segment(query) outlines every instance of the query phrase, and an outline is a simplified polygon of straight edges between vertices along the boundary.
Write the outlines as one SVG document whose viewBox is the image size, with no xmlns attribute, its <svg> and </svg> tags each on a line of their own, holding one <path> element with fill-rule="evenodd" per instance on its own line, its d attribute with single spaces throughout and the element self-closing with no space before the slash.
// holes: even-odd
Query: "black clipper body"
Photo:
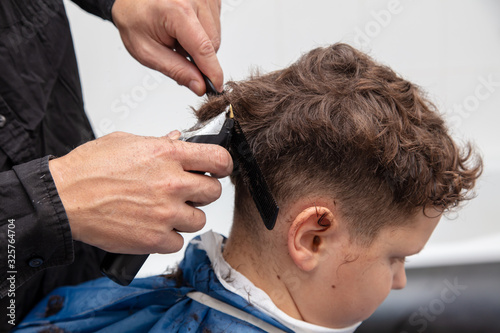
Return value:
<svg viewBox="0 0 500 333">
<path fill-rule="evenodd" d="M 229 111 L 226 111 L 206 122 L 197 124 L 193 129 L 182 133 L 180 140 L 188 142 L 198 143 L 217 144 L 229 150 L 234 124 L 234 119 L 230 116 Z M 126 286 L 130 284 L 149 256 L 148 254 L 141 255 L 125 254 L 107 253 L 101 263 L 101 272 L 116 283 Z M 198 173 L 204 173 L 197 171 L 192 171 Z"/>
</svg>

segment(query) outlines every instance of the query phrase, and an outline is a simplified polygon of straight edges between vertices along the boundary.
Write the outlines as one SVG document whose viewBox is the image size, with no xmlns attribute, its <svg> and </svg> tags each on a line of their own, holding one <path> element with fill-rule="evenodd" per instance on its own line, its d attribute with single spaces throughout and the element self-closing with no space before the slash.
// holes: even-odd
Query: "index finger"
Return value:
<svg viewBox="0 0 500 333">
<path fill-rule="evenodd" d="M 215 48 L 207 33 L 194 13 L 191 13 L 188 21 L 175 28 L 176 35 L 174 36 L 187 53 L 189 53 L 193 58 L 201 72 L 207 76 L 212 82 L 214 84 L 218 91 L 222 91 L 223 79 L 223 72 L 217 57 Z"/>
<path fill-rule="evenodd" d="M 211 174 L 215 177 L 220 178 L 230 175 L 233 169 L 233 162 L 231 156 L 227 150 L 220 146 L 212 144 L 193 143 L 181 141 L 175 141 L 175 145 L 182 145 L 176 149 L 183 151 L 183 155 L 180 162 L 184 170 L 189 171 L 193 171 L 206 172 Z"/>
</svg>

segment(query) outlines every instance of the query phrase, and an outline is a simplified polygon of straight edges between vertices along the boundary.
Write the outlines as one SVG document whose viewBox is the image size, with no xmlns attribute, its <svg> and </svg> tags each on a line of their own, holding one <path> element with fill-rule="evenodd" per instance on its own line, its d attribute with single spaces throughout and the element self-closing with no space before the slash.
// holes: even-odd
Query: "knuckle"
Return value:
<svg viewBox="0 0 500 333">
<path fill-rule="evenodd" d="M 225 172 L 230 171 L 229 168 L 230 170 L 232 164 L 232 160 L 231 156 L 227 150 L 226 149 L 217 147 L 218 149 L 214 153 L 214 161 L 216 169 L 222 171 L 220 172 Z"/>
<path fill-rule="evenodd" d="M 164 68 L 164 71 L 167 75 L 178 83 L 182 85 L 184 85 L 188 83 L 188 72 L 185 65 L 175 63 L 168 67 Z"/>
<path fill-rule="evenodd" d="M 212 45 L 214 49 L 215 52 L 219 50 L 221 43 L 221 38 L 219 34 L 216 35 L 211 38 Z"/>
<path fill-rule="evenodd" d="M 205 213 L 201 210 L 200 209 L 196 209 L 196 213 L 192 213 L 196 216 L 193 216 L 192 226 L 195 231 L 197 231 L 202 230 L 206 223 L 206 217 Z"/>
<path fill-rule="evenodd" d="M 179 236 L 174 237 L 168 245 L 165 245 L 165 247 L 163 251 L 164 253 L 168 253 L 177 252 L 181 250 L 184 244 L 184 240 L 182 236 L 178 235 Z"/>
<path fill-rule="evenodd" d="M 188 17 L 192 16 L 194 11 L 192 6 L 189 1 L 181 0 L 172 0 L 165 2 L 167 6 L 164 17 L 165 26 L 169 32 L 173 33 L 173 37 L 178 37 L 177 32 L 180 26 L 186 22 Z"/>
<path fill-rule="evenodd" d="M 215 55 L 215 50 L 213 42 L 209 39 L 203 39 L 199 44 L 199 52 L 202 57 L 207 57 Z"/>
<path fill-rule="evenodd" d="M 222 192 L 222 186 L 220 182 L 216 179 L 214 178 L 210 178 L 211 180 L 209 188 L 208 186 L 208 191 L 212 196 L 214 199 L 215 200 L 219 198 L 221 196 Z"/>
<path fill-rule="evenodd" d="M 179 210 L 174 207 L 176 205 L 166 205 L 163 209 L 161 213 L 160 221 L 163 221 L 164 224 L 168 226 L 172 225 L 174 222 L 178 220 L 179 216 Z"/>
<path fill-rule="evenodd" d="M 182 150 L 177 147 L 177 142 L 166 138 L 162 139 L 158 139 L 154 147 L 153 155 L 157 158 L 161 158 L 166 161 L 170 162 L 177 161 L 181 158 L 181 154 Z"/>
<path fill-rule="evenodd" d="M 185 9 L 189 7 L 189 6 L 185 0 L 172 0 L 168 1 L 158 1 L 162 3 L 160 4 L 166 7 L 164 13 L 171 13 L 175 14 L 176 17 L 180 12 L 185 11 Z"/>
<path fill-rule="evenodd" d="M 164 195 L 169 195 L 171 196 L 176 194 L 183 190 L 187 185 L 184 180 L 180 177 L 172 176 L 167 181 L 165 185 L 166 186 L 162 186 L 162 191 Z M 169 210 L 171 209 L 167 210 L 165 214 L 170 218 L 174 218 L 178 216 L 178 212 L 175 210 Z"/>
<path fill-rule="evenodd" d="M 173 3 L 174 7 L 181 13 L 185 15 L 189 15 L 189 13 L 193 10 L 191 5 L 189 1 L 178 0 L 174 0 Z"/>
<path fill-rule="evenodd" d="M 160 147 L 162 147 L 166 155 L 171 158 L 177 156 L 179 152 L 177 141 L 171 141 L 173 140 L 167 138 L 166 140 L 161 140 L 160 143 L 159 141 Z"/>
<path fill-rule="evenodd" d="M 216 200 L 221 197 L 222 191 L 222 186 L 220 182 L 216 179 L 212 177 L 206 177 L 206 181 L 205 179 L 198 187 L 200 193 L 203 194 L 204 198 L 204 204 L 208 204 Z"/>
<path fill-rule="evenodd" d="M 156 252 L 161 249 L 165 246 L 165 241 L 161 233 L 152 233 L 148 238 L 148 244 L 146 244 L 147 246 L 151 248 L 152 252 Z"/>
</svg>

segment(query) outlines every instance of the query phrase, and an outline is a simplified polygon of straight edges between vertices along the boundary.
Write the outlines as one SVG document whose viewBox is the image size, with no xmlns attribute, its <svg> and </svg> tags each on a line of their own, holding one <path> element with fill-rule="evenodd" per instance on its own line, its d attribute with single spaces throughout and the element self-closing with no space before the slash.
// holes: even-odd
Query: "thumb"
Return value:
<svg viewBox="0 0 500 333">
<path fill-rule="evenodd" d="M 177 130 L 174 130 L 172 131 L 166 135 L 166 136 L 172 140 L 176 140 L 180 138 L 181 134 L 181 132 Z"/>
</svg>

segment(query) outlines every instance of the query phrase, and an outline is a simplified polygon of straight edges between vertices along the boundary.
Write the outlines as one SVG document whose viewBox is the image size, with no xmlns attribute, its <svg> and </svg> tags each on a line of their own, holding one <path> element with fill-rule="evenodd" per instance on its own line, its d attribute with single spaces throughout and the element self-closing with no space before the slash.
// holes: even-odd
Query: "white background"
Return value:
<svg viewBox="0 0 500 333">
<path fill-rule="evenodd" d="M 500 137 L 498 125 L 500 121 L 500 2 L 494 0 L 458 1 L 409 0 L 393 1 L 352 1 L 312 0 L 306 1 L 222 0 L 222 45 L 218 54 L 227 81 L 243 79 L 255 68 L 268 71 L 282 68 L 292 63 L 303 53 L 317 46 L 325 46 L 339 41 L 346 42 L 367 52 L 377 60 L 390 66 L 401 75 L 423 87 L 448 119 L 457 140 L 473 140 L 481 151 L 485 162 L 485 172 L 477 188 L 478 197 L 449 219 L 441 222 L 423 253 L 410 259 L 409 266 L 500 260 L 500 224 L 497 217 L 497 202 L 500 183 Z M 72 28 L 82 81 L 87 113 L 98 136 L 119 130 L 141 135 L 162 136 L 174 129 L 185 129 L 194 124 L 195 120 L 188 106 L 198 106 L 203 100 L 171 80 L 143 67 L 127 53 L 113 24 L 86 13 L 68 0 L 66 5 Z M 224 190 L 220 200 L 204 209 L 207 215 L 207 223 L 203 231 L 211 229 L 227 235 L 232 218 L 233 190 L 228 181 L 223 179 Z M 182 257 L 182 253 L 151 256 L 140 275 L 145 275 L 163 272 L 167 266 L 173 266 Z M 194 235 L 185 235 L 186 242 Z"/>
</svg>

